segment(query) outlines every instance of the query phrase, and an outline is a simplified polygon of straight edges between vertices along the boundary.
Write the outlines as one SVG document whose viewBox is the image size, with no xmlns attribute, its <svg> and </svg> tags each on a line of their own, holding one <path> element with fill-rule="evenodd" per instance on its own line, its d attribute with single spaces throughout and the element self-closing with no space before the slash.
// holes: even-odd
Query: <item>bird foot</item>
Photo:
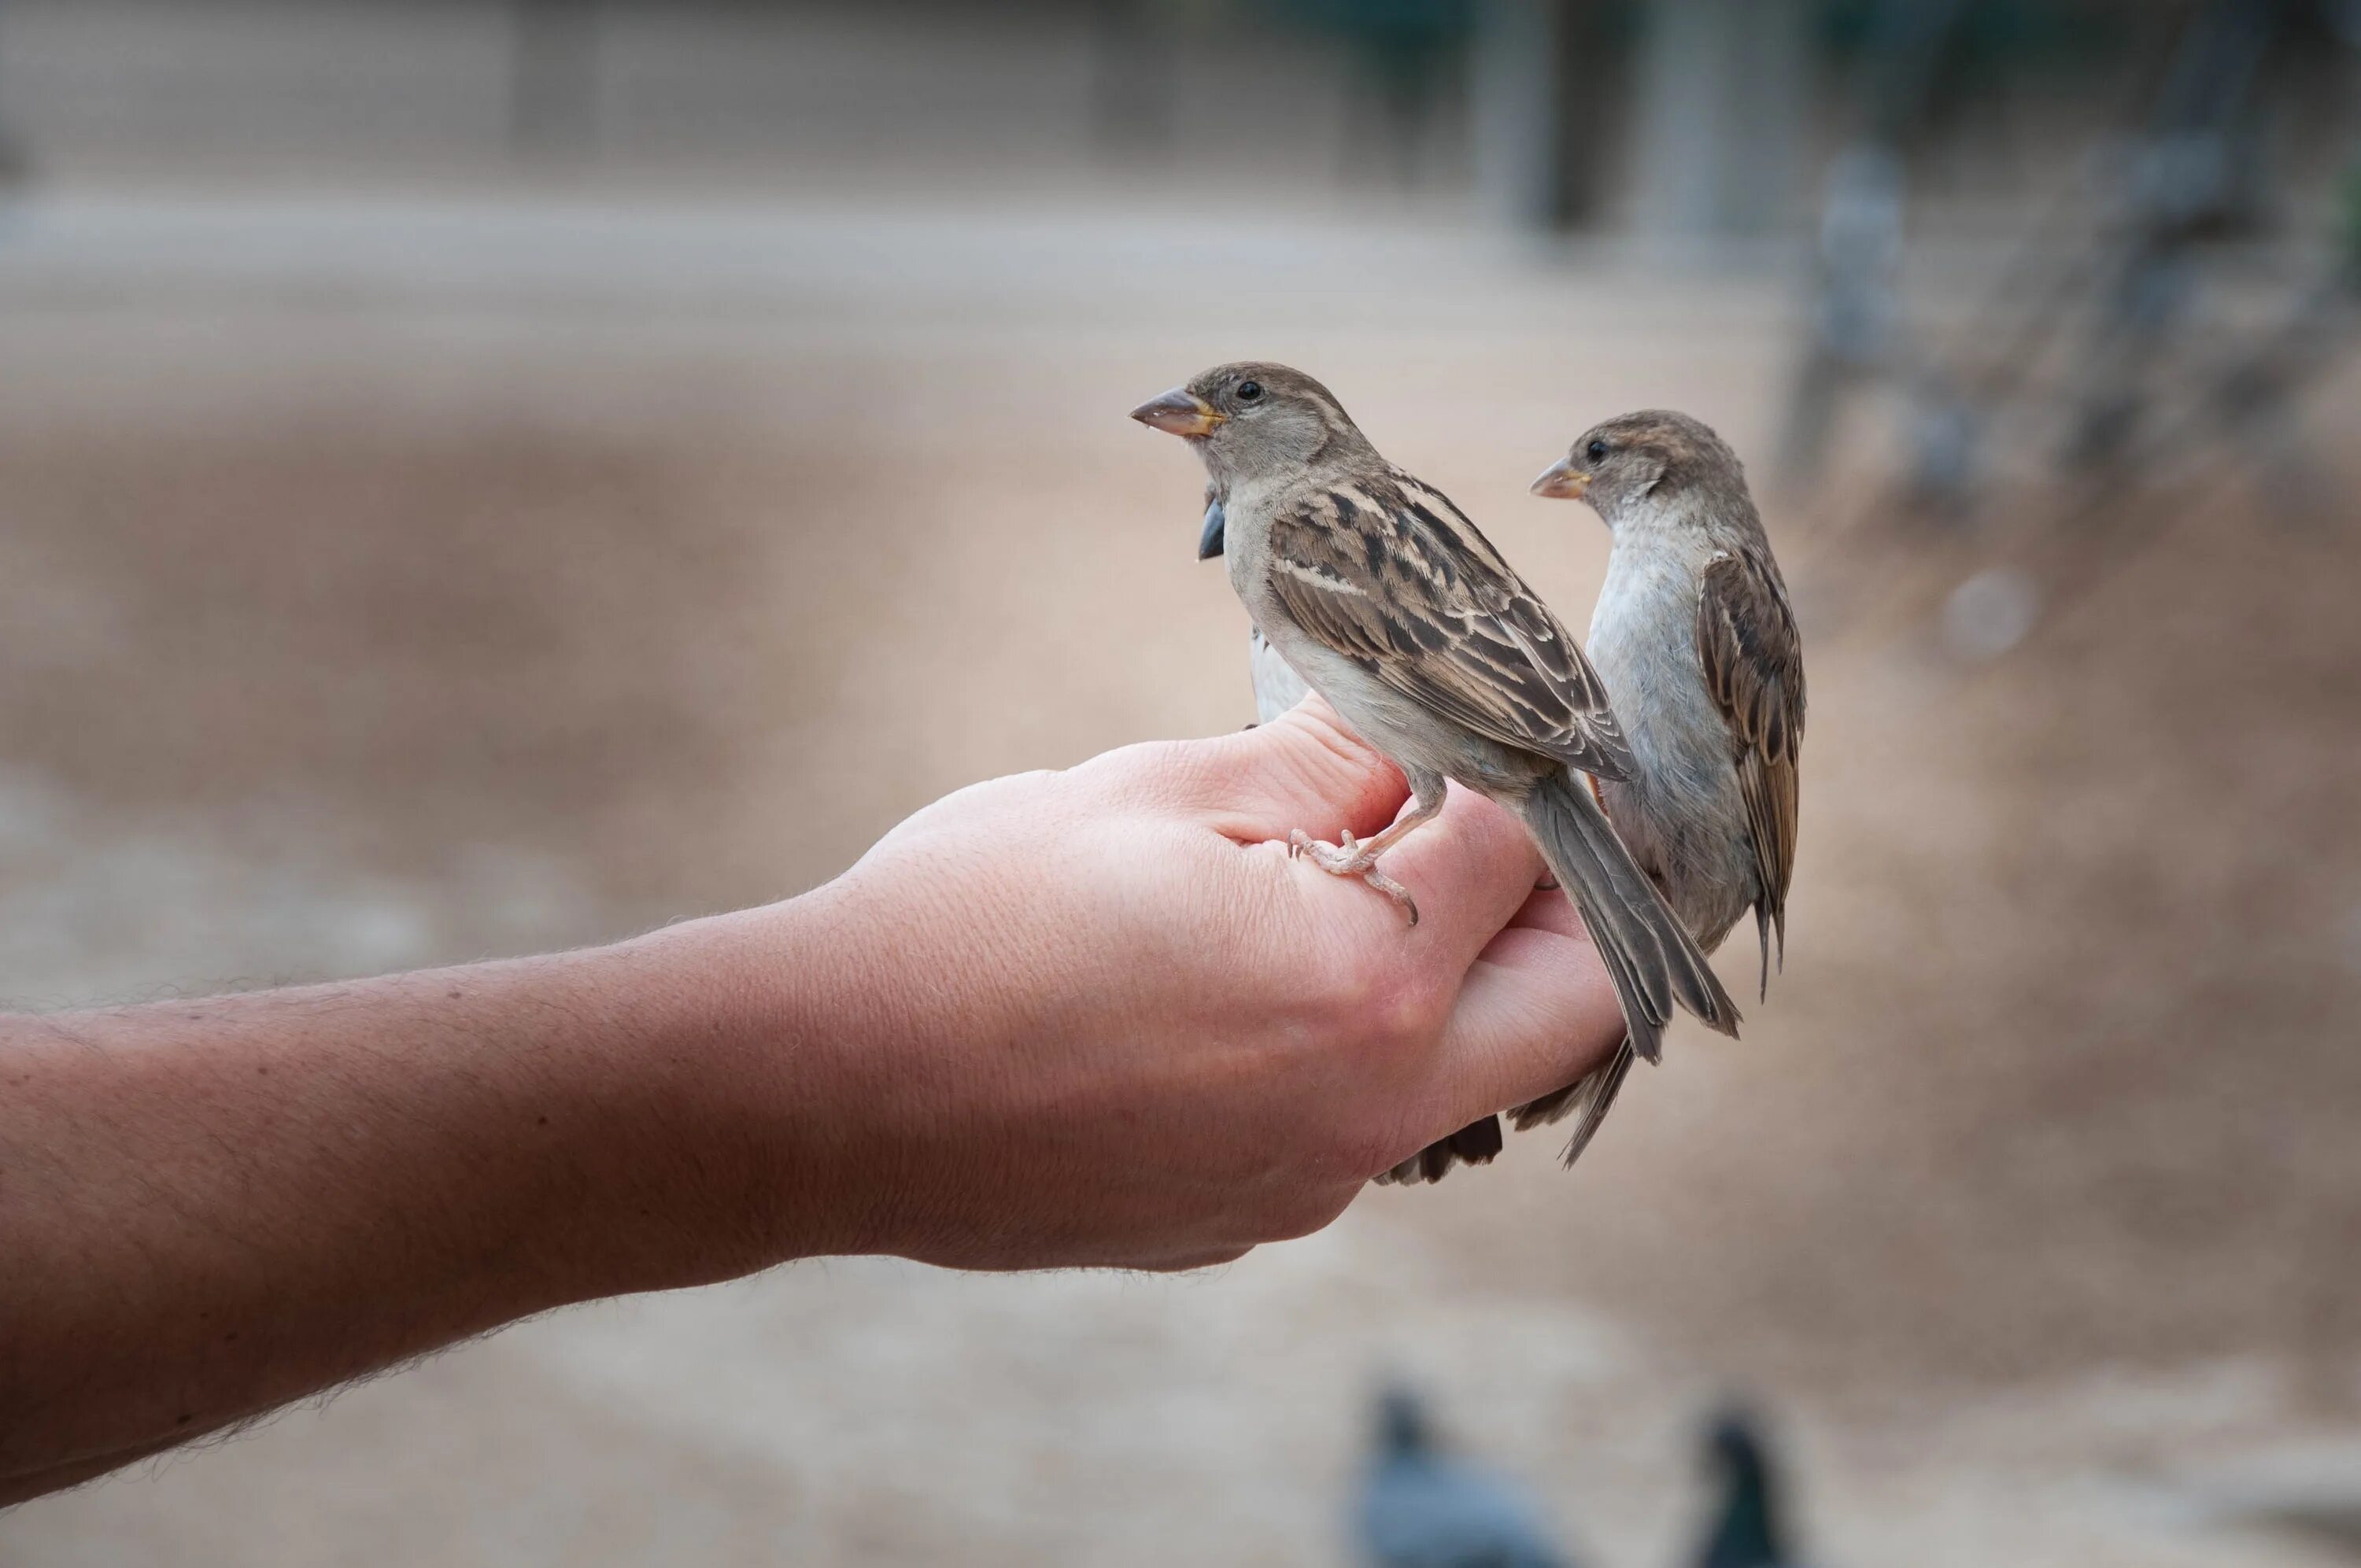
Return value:
<svg viewBox="0 0 2361 1568">
<path fill-rule="evenodd" d="M 1340 843 L 1333 845 L 1313 839 L 1306 830 L 1294 829 L 1289 838 L 1290 857 L 1308 856 L 1318 867 L 1333 875 L 1357 877 L 1404 909 L 1411 926 L 1418 925 L 1419 914 L 1413 896 L 1404 885 L 1378 869 L 1376 852 L 1357 841 L 1349 830 L 1340 833 Z"/>
</svg>

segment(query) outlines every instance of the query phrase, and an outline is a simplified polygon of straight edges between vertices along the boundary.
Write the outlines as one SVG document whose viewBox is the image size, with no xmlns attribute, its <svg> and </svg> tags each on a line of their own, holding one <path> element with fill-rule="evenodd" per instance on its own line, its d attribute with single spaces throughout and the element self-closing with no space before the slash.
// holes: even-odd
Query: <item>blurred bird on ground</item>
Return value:
<svg viewBox="0 0 2361 1568">
<path fill-rule="evenodd" d="M 1413 1393 L 1396 1386 L 1380 1395 L 1375 1457 L 1357 1497 L 1356 1525 L 1361 1561 L 1372 1568 L 1570 1568 L 1573 1560 L 1553 1542 L 1531 1500 L 1510 1480 L 1440 1451 L 1426 1409 Z"/>
<path fill-rule="evenodd" d="M 1788 1536 L 1788 1525 L 1766 1436 L 1750 1413 L 1733 1408 L 1716 1419 L 1707 1432 L 1706 1457 L 1718 1490 L 1703 1539 L 1694 1558 L 1697 1568 L 1798 1568 Z"/>
</svg>

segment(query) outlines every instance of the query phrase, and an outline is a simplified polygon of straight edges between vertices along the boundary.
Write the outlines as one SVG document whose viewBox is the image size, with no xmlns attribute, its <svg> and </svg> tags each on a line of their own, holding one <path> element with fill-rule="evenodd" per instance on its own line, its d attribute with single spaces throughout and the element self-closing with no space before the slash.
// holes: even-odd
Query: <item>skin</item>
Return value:
<svg viewBox="0 0 2361 1568">
<path fill-rule="evenodd" d="M 786 903 L 687 923 L 601 949 L 191 1003 L 0 1021 L 0 1502 L 49 1491 L 536 1311 L 598 1297 L 711 1282 L 800 1257 L 885 1253 L 958 1268 L 1197 1267 L 1325 1226 L 1374 1175 L 1490 1107 L 1538 1094 L 1603 1060 L 1623 1033 L 1614 994 L 1564 898 L 1532 892 L 1540 862 L 1513 817 L 1465 791 L 1394 858 L 1421 886 L 1422 924 L 1286 853 L 1289 828 L 1378 831 L 1408 797 L 1402 777 L 1315 703 L 1239 736 L 1131 747 L 1078 766 L 974 785 L 911 817 L 834 883 Z"/>
</svg>

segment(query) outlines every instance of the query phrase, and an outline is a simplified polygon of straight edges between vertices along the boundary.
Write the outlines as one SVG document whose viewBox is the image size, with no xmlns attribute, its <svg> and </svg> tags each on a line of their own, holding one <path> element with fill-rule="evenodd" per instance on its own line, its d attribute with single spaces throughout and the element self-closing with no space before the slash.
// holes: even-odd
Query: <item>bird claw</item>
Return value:
<svg viewBox="0 0 2361 1568">
<path fill-rule="evenodd" d="M 1340 833 L 1340 843 L 1333 845 L 1313 839 L 1307 831 L 1297 828 L 1289 836 L 1290 857 L 1308 856 L 1318 867 L 1333 875 L 1356 877 L 1405 909 L 1409 925 L 1415 927 L 1420 918 L 1415 900 L 1404 885 L 1378 869 L 1377 857 L 1361 846 L 1348 830 Z"/>
</svg>

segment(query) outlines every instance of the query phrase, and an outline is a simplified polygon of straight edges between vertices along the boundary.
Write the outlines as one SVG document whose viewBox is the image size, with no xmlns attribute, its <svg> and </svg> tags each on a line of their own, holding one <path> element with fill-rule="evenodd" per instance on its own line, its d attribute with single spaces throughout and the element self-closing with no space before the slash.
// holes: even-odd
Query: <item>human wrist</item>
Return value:
<svg viewBox="0 0 2361 1568">
<path fill-rule="evenodd" d="M 623 1250 L 659 1288 L 708 1282 L 804 1257 L 891 1250 L 896 1163 L 878 1146 L 893 1085 L 883 1060 L 908 1025 L 888 988 L 860 905 L 831 885 L 783 903 L 686 922 L 585 955 L 604 994 L 632 994 L 609 1045 L 616 1066 L 600 1098 L 629 1109 L 627 1130 L 599 1136 L 621 1182 L 608 1201 L 631 1237 Z M 586 1295 L 614 1289 L 586 1280 Z"/>
</svg>

